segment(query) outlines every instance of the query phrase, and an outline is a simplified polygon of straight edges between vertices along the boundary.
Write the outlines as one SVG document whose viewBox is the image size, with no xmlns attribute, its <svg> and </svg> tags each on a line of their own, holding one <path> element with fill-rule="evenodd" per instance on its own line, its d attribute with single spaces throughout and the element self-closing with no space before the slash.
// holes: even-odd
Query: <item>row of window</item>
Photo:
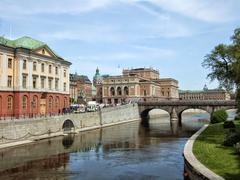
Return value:
<svg viewBox="0 0 240 180">
<path fill-rule="evenodd" d="M 7 99 L 7 107 L 8 111 L 12 111 L 13 109 L 13 98 L 12 96 L 8 96 Z M 36 110 L 38 102 L 38 98 L 37 96 L 33 96 L 32 100 L 31 105 L 32 110 Z M 22 99 L 22 108 L 23 110 L 27 110 L 28 104 L 28 98 L 27 96 L 23 96 Z M 51 110 L 53 109 L 53 97 L 49 97 L 48 104 L 48 109 Z M 58 109 L 59 109 L 60 104 L 60 100 L 59 97 L 56 97 L 55 100 L 55 108 Z M 66 107 L 66 99 L 64 99 L 64 107 Z"/>
<path fill-rule="evenodd" d="M 25 75 L 23 75 L 22 80 L 22 86 L 23 88 L 27 88 L 27 76 Z M 35 76 L 33 76 L 32 81 L 32 86 L 35 90 L 37 87 L 37 77 Z M 53 80 L 54 79 L 50 78 L 48 80 L 48 88 L 51 90 L 53 90 L 52 83 L 53 85 Z M 12 76 L 8 76 L 7 85 L 8 87 L 12 87 Z M 45 87 L 45 79 L 46 79 L 45 77 L 41 77 L 41 88 L 44 89 Z M 55 90 L 59 90 L 59 79 L 56 78 L 55 81 Z M 66 88 L 66 84 L 64 81 L 63 85 L 63 89 L 64 91 L 68 90 Z"/>
<path fill-rule="evenodd" d="M 8 68 L 12 69 L 12 60 L 13 62 L 12 58 L 8 58 Z M 26 70 L 27 68 L 27 60 L 23 60 L 23 69 Z M 37 62 L 33 62 L 33 71 L 37 71 Z M 41 72 L 45 72 L 45 65 L 43 62 L 41 65 Z M 52 72 L 52 67 L 53 69 L 52 65 L 49 65 L 48 68 L 48 73 L 51 74 Z M 59 72 L 57 71 L 59 71 L 57 65 L 55 68 L 55 73 L 57 76 Z M 64 72 L 64 77 L 67 77 L 67 74 L 65 69 Z"/>
<path fill-rule="evenodd" d="M 122 82 L 126 81 L 124 82 L 134 81 L 136 79 L 123 79 L 125 80 L 121 79 L 116 80 L 114 79 L 109 80 L 112 82 Z"/>
<path fill-rule="evenodd" d="M 124 95 L 129 95 L 129 91 L 128 87 L 124 87 L 123 92 Z M 117 91 L 117 95 L 121 96 L 122 95 L 122 91 L 121 87 L 119 87 L 115 90 Z M 111 96 L 115 96 L 115 91 L 114 87 L 111 87 L 110 90 L 110 94 Z"/>
</svg>

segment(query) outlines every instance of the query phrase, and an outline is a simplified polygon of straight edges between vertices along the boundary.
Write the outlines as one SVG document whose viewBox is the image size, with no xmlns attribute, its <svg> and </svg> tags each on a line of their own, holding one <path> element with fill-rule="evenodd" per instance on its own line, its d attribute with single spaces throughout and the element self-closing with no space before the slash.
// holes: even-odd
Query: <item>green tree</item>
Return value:
<svg viewBox="0 0 240 180">
<path fill-rule="evenodd" d="M 210 53 L 206 55 L 202 64 L 202 66 L 208 69 L 212 72 L 209 73 L 207 77 L 212 81 L 214 80 L 218 80 L 220 87 L 225 89 L 229 91 L 230 90 L 236 89 L 236 100 L 238 107 L 238 112 L 240 112 L 240 28 L 236 29 L 235 28 L 234 35 L 231 37 L 232 43 L 228 45 L 222 44 L 217 45 Z"/>
</svg>

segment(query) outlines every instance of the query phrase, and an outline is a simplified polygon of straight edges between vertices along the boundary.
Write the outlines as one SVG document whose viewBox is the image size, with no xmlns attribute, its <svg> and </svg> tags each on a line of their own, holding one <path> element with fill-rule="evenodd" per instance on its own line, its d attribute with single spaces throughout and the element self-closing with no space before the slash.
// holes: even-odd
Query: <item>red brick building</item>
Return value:
<svg viewBox="0 0 240 180">
<path fill-rule="evenodd" d="M 85 102 L 93 100 L 92 99 L 92 84 L 88 77 L 84 75 L 72 74 L 70 74 L 70 96 L 72 100 L 72 103 L 80 103 L 81 101 L 85 101 Z"/>
</svg>

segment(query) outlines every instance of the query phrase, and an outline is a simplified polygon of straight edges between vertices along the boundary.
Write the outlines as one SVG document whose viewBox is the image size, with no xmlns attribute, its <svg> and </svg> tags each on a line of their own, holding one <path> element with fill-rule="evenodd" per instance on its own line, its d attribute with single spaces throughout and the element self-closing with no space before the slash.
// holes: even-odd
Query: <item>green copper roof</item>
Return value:
<svg viewBox="0 0 240 180">
<path fill-rule="evenodd" d="M 13 47 L 15 47 L 14 43 L 12 43 L 14 42 L 1 36 L 0 39 L 0 44 L 3 45 Z"/>
<path fill-rule="evenodd" d="M 42 42 L 31 38 L 26 36 L 23 37 L 19 38 L 15 40 L 10 40 L 3 37 L 0 37 L 0 44 L 7 46 L 9 46 L 15 48 L 20 48 L 20 47 L 24 48 L 31 49 L 31 50 L 39 48 L 45 45 L 48 45 Z"/>
<path fill-rule="evenodd" d="M 36 49 L 41 47 L 45 45 L 46 45 L 46 44 L 42 42 L 31 38 L 26 36 L 19 38 L 13 41 L 16 48 L 17 47 L 21 47 L 29 49 Z"/>
<path fill-rule="evenodd" d="M 22 37 L 15 40 L 10 40 L 6 38 L 0 36 L 0 45 L 2 45 L 14 48 L 25 48 L 30 50 L 34 50 L 43 47 L 47 49 L 55 55 L 56 57 L 61 59 L 61 61 L 63 61 L 68 62 L 61 57 L 57 54 L 50 48 L 48 46 L 46 43 L 40 41 L 27 36 Z"/>
</svg>

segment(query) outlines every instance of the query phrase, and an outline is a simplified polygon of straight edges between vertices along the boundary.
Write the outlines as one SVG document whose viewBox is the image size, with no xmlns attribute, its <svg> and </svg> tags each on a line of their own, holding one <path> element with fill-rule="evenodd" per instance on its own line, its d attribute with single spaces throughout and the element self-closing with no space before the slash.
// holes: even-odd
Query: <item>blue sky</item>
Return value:
<svg viewBox="0 0 240 180">
<path fill-rule="evenodd" d="M 101 73 L 114 75 L 119 74 L 123 68 L 151 67 L 159 69 L 161 78 L 170 77 L 177 79 L 179 82 L 180 89 L 202 89 L 205 83 L 211 88 L 217 87 L 217 82 L 210 83 L 206 78 L 208 71 L 201 67 L 204 56 L 212 50 L 214 46 L 220 43 L 230 43 L 230 38 L 235 28 L 239 27 L 240 19 L 240 0 L 142 0 L 43 0 L 39 1 L 31 0 L 0 0 L 0 35 L 14 39 L 23 36 L 29 36 L 45 42 L 60 55 L 66 59 L 72 62 L 71 71 L 73 73 L 87 74 L 91 79 L 95 72 L 96 67 L 99 67 Z"/>
</svg>

